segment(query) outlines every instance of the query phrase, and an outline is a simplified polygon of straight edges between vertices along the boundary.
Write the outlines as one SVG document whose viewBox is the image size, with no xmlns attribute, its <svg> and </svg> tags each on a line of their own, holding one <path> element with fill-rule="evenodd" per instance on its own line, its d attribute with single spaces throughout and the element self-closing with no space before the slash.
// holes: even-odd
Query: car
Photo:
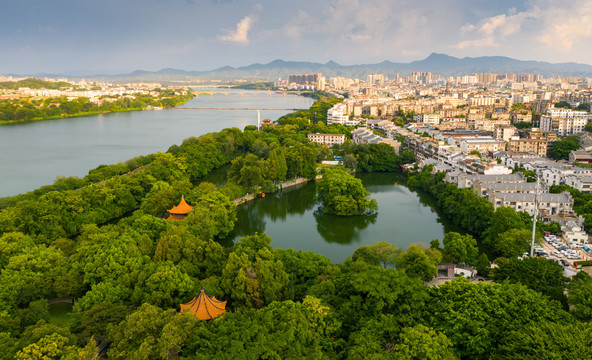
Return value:
<svg viewBox="0 0 592 360">
<path fill-rule="evenodd" d="M 569 262 L 567 260 L 563 259 L 562 261 L 561 259 L 561 263 L 562 265 L 567 267 L 570 266 Z"/>
</svg>

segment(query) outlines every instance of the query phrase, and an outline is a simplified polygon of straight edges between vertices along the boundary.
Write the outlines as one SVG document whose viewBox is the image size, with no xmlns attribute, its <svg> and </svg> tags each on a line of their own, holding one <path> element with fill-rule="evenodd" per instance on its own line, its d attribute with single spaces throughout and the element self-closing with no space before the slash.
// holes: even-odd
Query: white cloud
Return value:
<svg viewBox="0 0 592 360">
<path fill-rule="evenodd" d="M 577 43 L 587 47 L 592 37 L 592 2 L 585 0 L 564 1 L 560 0 L 534 0 L 526 10 L 519 12 L 514 8 L 510 8 L 506 13 L 485 18 L 475 24 L 466 24 L 459 29 L 460 36 L 470 38 L 459 42 L 452 47 L 460 49 L 475 47 L 506 45 L 525 48 L 537 43 L 543 45 L 549 49 L 560 49 L 565 52 L 571 51 Z"/>
<path fill-rule="evenodd" d="M 315 47 L 319 42 L 325 44 L 328 53 L 327 57 L 359 57 L 363 54 L 372 54 L 378 56 L 389 57 L 393 54 L 405 56 L 419 46 L 426 46 L 430 41 L 431 28 L 425 14 L 430 9 L 417 9 L 403 1 L 381 0 L 335 0 L 320 5 L 320 9 L 314 12 L 301 10 L 283 25 L 281 33 L 293 41 L 297 41 L 295 45 L 302 44 L 302 50 L 308 44 Z M 405 55 L 400 51 L 401 47 L 407 49 Z"/>
<path fill-rule="evenodd" d="M 550 48 L 554 49 L 558 48 L 564 51 L 571 51 L 577 45 L 581 45 L 588 48 L 592 37 L 592 3 L 589 1 L 576 1 L 565 3 L 550 1 L 551 5 L 543 14 L 541 18 L 544 28 L 537 40 Z"/>
<path fill-rule="evenodd" d="M 216 38 L 223 41 L 247 44 L 249 43 L 248 34 L 250 29 L 253 22 L 250 16 L 246 16 L 241 20 L 238 23 L 234 31 L 230 31 L 225 35 L 220 35 Z"/>
<path fill-rule="evenodd" d="M 482 38 L 473 40 L 468 40 L 462 41 L 452 47 L 459 49 L 463 49 L 475 47 L 479 48 L 482 47 L 499 47 L 499 44 L 494 41 L 496 40 L 492 37 L 484 37 L 486 38 Z"/>
</svg>

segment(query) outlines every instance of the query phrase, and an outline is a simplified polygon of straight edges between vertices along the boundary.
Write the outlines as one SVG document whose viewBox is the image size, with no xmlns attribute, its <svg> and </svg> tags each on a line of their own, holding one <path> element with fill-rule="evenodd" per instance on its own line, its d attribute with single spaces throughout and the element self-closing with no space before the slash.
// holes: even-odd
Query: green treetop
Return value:
<svg viewBox="0 0 592 360">
<path fill-rule="evenodd" d="M 359 215 L 372 213 L 377 210 L 377 203 L 375 199 L 366 199 L 370 194 L 364 187 L 361 181 L 345 171 L 343 168 L 326 168 L 323 173 L 323 177 L 319 182 L 317 188 L 318 196 L 321 202 L 321 208 L 323 213 L 328 213 L 343 216 Z"/>
</svg>

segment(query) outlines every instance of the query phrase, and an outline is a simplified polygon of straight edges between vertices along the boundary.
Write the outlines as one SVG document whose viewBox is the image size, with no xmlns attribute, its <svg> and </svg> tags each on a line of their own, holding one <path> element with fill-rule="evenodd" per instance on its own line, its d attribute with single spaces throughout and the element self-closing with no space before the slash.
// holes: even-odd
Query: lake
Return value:
<svg viewBox="0 0 592 360">
<path fill-rule="evenodd" d="M 138 156 L 166 150 L 173 144 L 179 144 L 186 138 L 219 131 L 225 128 L 236 127 L 243 129 L 246 125 L 257 125 L 257 112 L 244 110 L 190 110 L 170 109 L 159 111 L 140 111 L 112 113 L 72 118 L 41 121 L 4 126 L 0 126 L 0 197 L 13 195 L 33 190 L 44 185 L 52 184 L 57 176 L 85 176 L 89 170 L 103 164 L 117 163 Z M 241 97 L 237 94 L 206 96 L 202 95 L 178 107 L 249 108 L 309 108 L 313 102 L 311 98 L 289 95 L 274 94 L 270 96 L 263 94 L 256 96 L 246 93 Z M 291 111 L 261 111 L 261 120 L 268 118 L 274 120 Z"/>
<path fill-rule="evenodd" d="M 433 239 L 442 239 L 445 231 L 456 231 L 453 226 L 444 220 L 434 209 L 433 199 L 425 194 L 413 192 L 406 187 L 402 173 L 370 173 L 357 175 L 362 181 L 365 187 L 378 202 L 378 213 L 373 216 L 363 216 L 345 217 L 323 214 L 316 211 L 319 205 L 315 198 L 315 183 L 308 183 L 289 188 L 237 207 L 237 221 L 231 238 L 236 241 L 243 236 L 257 232 L 264 232 L 273 239 L 272 246 L 284 249 L 290 248 L 306 251 L 313 251 L 329 258 L 334 262 L 342 262 L 360 246 L 382 241 L 392 243 L 403 249 L 414 243 L 428 244 Z"/>
</svg>

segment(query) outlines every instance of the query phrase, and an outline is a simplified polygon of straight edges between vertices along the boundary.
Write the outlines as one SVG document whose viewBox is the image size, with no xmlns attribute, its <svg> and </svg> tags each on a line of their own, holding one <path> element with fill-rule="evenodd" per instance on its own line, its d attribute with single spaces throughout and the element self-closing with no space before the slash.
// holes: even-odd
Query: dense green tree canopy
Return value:
<svg viewBox="0 0 592 360">
<path fill-rule="evenodd" d="M 323 178 L 317 183 L 317 192 L 321 205 L 321 212 L 343 216 L 359 215 L 370 214 L 376 211 L 378 207 L 375 199 L 366 199 L 370 194 L 364 187 L 361 181 L 348 173 L 341 168 L 333 167 L 335 168 L 328 168 L 323 171 Z"/>
<path fill-rule="evenodd" d="M 523 242 L 518 235 L 529 229 L 530 217 L 504 207 L 494 212 L 491 204 L 473 192 L 443 182 L 444 173 L 432 175 L 429 168 L 409 176 L 409 185 L 434 197 L 436 205 L 460 232 L 445 234 L 443 250 L 436 241 L 430 248 L 418 243 L 403 250 L 384 242 L 360 247 L 342 264 L 335 264 L 323 256 L 309 252 L 273 248 L 271 238 L 254 230 L 235 243 L 228 241 L 237 215 L 234 201 L 252 189 L 270 189 L 294 177 L 315 178 L 317 162 L 328 153 L 306 139 L 305 133 L 317 129 L 345 133 L 347 129 L 325 125 L 323 111 L 337 100 L 316 102 L 313 111 L 299 115 L 313 116 L 316 110 L 319 124 L 308 124 L 308 119 L 290 115 L 281 120 L 287 125 L 265 126 L 260 131 L 231 129 L 186 140 L 165 153 L 156 153 L 119 164 L 96 167 L 84 178 L 64 178 L 29 193 L 0 200 L 0 359 L 29 358 L 91 359 L 102 345 L 109 359 L 229 359 L 291 358 L 338 359 L 432 359 L 589 358 L 590 277 L 580 272 L 568 285 L 559 265 L 539 259 L 501 261 L 493 276 L 496 283 L 472 283 L 464 278 L 429 288 L 425 283 L 435 277 L 438 264 L 452 259 L 476 264 L 480 274 L 490 267 L 486 254 L 476 255 L 475 239 L 484 239 L 482 246 L 509 257 Z M 178 315 L 179 304 L 189 302 L 203 286 L 208 295 L 227 302 L 227 313 L 210 321 L 199 321 L 190 314 Z M 346 147 L 340 149 L 369 171 L 390 171 L 395 163 L 388 147 Z M 371 225 L 375 216 L 335 217 L 345 222 L 317 229 L 327 240 L 335 242 L 341 232 L 354 232 Z M 341 169 L 330 168 L 324 178 L 338 177 L 336 183 L 362 199 L 355 209 L 373 207 L 361 183 Z M 161 216 L 183 196 L 194 208 L 184 220 L 168 221 Z M 592 196 L 559 186 L 552 191 L 572 191 L 577 212 L 592 215 Z M 210 175 L 219 168 L 231 178 L 227 184 L 216 186 Z M 68 305 L 74 299 L 73 310 L 61 315 L 55 311 L 56 305 Z M 272 209 L 275 219 L 283 216 L 285 209 Z M 305 207 L 314 207 L 314 199 L 309 198 Z M 342 202 L 339 207 L 349 210 L 351 206 Z"/>
<path fill-rule="evenodd" d="M 493 272 L 493 277 L 497 282 L 506 281 L 520 283 L 553 299 L 565 303 L 566 299 L 564 293 L 567 283 L 567 279 L 563 274 L 563 267 L 554 261 L 543 258 L 532 258 L 528 257 L 523 259 L 512 258 L 505 262 L 498 265 Z"/>
</svg>

